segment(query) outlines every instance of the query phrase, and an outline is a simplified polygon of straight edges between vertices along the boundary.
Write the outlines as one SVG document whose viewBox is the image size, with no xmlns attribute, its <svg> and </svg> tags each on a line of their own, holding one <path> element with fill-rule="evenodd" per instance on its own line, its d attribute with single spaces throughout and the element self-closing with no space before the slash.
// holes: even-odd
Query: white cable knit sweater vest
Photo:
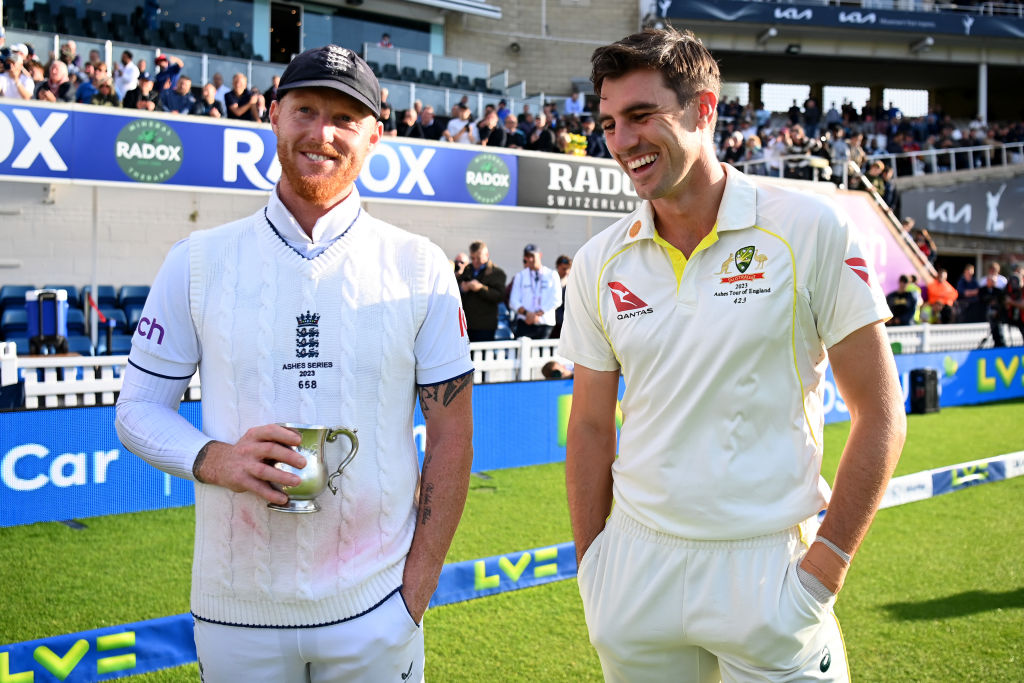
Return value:
<svg viewBox="0 0 1024 683">
<path fill-rule="evenodd" d="M 268 509 L 262 498 L 208 485 L 196 484 L 196 532 L 191 601 L 193 614 L 205 620 L 238 625 L 307 626 L 337 622 L 368 610 L 399 586 L 414 527 L 418 463 L 412 435 L 415 392 L 414 339 L 427 310 L 425 265 L 429 241 L 362 214 L 346 234 L 316 258 L 307 260 L 288 247 L 269 226 L 262 211 L 252 217 L 190 236 L 190 305 L 203 354 L 201 363 L 203 431 L 213 439 L 233 444 L 251 427 L 280 421 L 356 428 L 361 447 L 341 478 L 338 495 L 326 491 L 317 498 L 322 510 L 311 514 L 290 514 Z M 336 468 L 349 445 L 345 436 L 327 447 L 328 471 Z"/>
</svg>

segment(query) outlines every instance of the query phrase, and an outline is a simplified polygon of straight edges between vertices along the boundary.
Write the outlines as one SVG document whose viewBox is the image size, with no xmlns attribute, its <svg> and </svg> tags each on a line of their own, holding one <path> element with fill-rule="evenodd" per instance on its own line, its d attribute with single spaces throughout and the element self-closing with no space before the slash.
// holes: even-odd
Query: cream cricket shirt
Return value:
<svg viewBox="0 0 1024 683">
<path fill-rule="evenodd" d="M 771 186 L 756 186 L 736 169 L 726 166 L 727 182 L 715 228 L 687 260 L 657 235 L 649 202 L 587 242 L 577 255 L 568 283 L 560 355 L 592 370 L 621 371 L 626 386 L 621 405 L 623 420 L 613 475 L 615 504 L 636 520 L 667 533 L 694 539 L 738 539 L 779 531 L 822 510 L 830 490 L 819 475 L 822 453 L 824 379 L 828 348 L 862 326 L 891 317 L 881 290 L 857 243 L 849 219 L 825 199 Z"/>
</svg>

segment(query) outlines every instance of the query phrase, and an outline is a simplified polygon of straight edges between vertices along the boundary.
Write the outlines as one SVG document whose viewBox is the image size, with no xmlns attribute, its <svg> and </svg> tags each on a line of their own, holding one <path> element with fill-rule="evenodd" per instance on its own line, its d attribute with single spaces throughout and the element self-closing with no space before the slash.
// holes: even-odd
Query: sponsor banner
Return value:
<svg viewBox="0 0 1024 683">
<path fill-rule="evenodd" d="M 81 683 L 116 679 L 197 661 L 193 635 L 193 619 L 189 613 L 172 616 L 19 643 L 0 647 L 0 681 L 22 682 L 59 680 L 68 683 Z"/>
<path fill-rule="evenodd" d="M 0 177 L 48 181 L 56 179 L 130 184 L 158 184 L 169 187 L 269 192 L 282 174 L 276 150 L 276 137 L 269 126 L 234 125 L 192 117 L 118 112 L 82 105 L 0 104 Z M 517 169 L 515 155 L 424 142 L 384 138 L 367 160 L 356 184 L 362 196 L 368 197 L 507 206 L 515 206 Z"/>
<path fill-rule="evenodd" d="M 430 603 L 431 607 L 464 601 L 574 577 L 576 573 L 575 545 L 571 541 L 559 545 L 475 560 L 449 564 L 443 567 L 436 591 Z"/>
<path fill-rule="evenodd" d="M 933 232 L 992 237 L 1024 238 L 1024 175 L 1013 178 L 993 181 L 964 183 L 943 187 L 910 189 L 901 193 L 903 212 L 919 217 L 918 224 Z M 957 167 L 967 167 L 966 158 L 962 163 L 958 161 Z M 936 157 L 941 164 L 943 154 Z"/>
<path fill-rule="evenodd" d="M 1006 476 L 1005 465 L 1001 459 L 990 459 L 957 465 L 932 471 L 932 487 L 934 496 L 942 495 L 973 486 L 1004 480 Z"/>
<path fill-rule="evenodd" d="M 886 508 L 923 500 L 933 496 L 933 478 L 930 472 L 920 472 L 892 478 L 889 483 L 879 508 Z"/>
<path fill-rule="evenodd" d="M 979 404 L 1024 397 L 1024 349 L 1017 347 L 919 354 L 897 354 L 895 358 L 907 411 L 910 411 L 910 372 L 915 369 L 930 368 L 937 370 L 939 382 L 940 407 Z M 824 392 L 825 423 L 849 421 L 849 411 L 836 388 L 830 366 L 826 373 Z"/>
<path fill-rule="evenodd" d="M 1002 456 L 1005 467 L 1005 474 L 1006 478 L 1011 478 L 1019 476 L 1024 476 L 1024 451 L 1020 451 L 1013 453 Z"/>
<path fill-rule="evenodd" d="M 622 214 L 631 212 L 640 206 L 641 201 L 637 196 L 628 177 L 615 162 L 609 160 L 583 159 L 567 155 L 519 156 L 518 205 L 522 207 L 533 207 L 566 210 L 574 210 Z"/>
<path fill-rule="evenodd" d="M 667 18 L 790 26 L 797 25 L 852 29 L 880 30 L 904 32 L 920 32 L 964 36 L 986 36 L 1012 38 L 1024 38 L 1024 19 L 1007 16 L 986 16 L 970 13 L 938 12 L 908 12 L 891 10 L 822 6 L 800 6 L 772 3 L 756 3 L 734 0 L 660 0 L 658 4 L 660 16 Z"/>
<path fill-rule="evenodd" d="M 162 473 L 122 447 L 114 428 L 115 407 L 97 407 L 25 411 L 0 413 L 0 523 L 0 527 L 65 520 L 194 504 L 193 482 Z M 195 426 L 200 423 L 200 405 L 197 401 L 182 404 L 179 412 Z"/>
</svg>

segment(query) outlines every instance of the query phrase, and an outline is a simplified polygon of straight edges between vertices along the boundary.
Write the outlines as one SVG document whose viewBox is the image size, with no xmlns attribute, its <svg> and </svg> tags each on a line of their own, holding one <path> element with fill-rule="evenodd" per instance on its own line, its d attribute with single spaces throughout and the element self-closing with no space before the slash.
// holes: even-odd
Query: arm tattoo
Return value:
<svg viewBox="0 0 1024 683">
<path fill-rule="evenodd" d="M 434 483 L 427 483 L 424 488 L 422 494 L 422 498 L 420 504 L 420 525 L 426 525 L 432 514 L 431 503 L 431 499 L 434 487 Z"/>
<path fill-rule="evenodd" d="M 199 471 L 208 453 L 208 449 L 215 442 L 211 440 L 202 447 L 197 455 L 192 467 L 192 472 L 196 482 L 205 483 L 199 476 Z"/>
<path fill-rule="evenodd" d="M 433 403 L 435 405 L 440 401 L 444 407 L 449 406 L 462 391 L 473 382 L 472 372 L 450 381 L 435 385 L 419 387 L 419 393 L 421 409 L 426 418 Z"/>
</svg>

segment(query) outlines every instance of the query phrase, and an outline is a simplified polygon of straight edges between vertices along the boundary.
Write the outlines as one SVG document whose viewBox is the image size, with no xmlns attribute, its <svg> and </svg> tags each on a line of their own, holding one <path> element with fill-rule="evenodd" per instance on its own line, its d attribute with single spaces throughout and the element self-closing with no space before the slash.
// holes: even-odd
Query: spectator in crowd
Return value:
<svg viewBox="0 0 1024 683">
<path fill-rule="evenodd" d="M 564 307 L 566 288 L 572 264 L 572 259 L 567 255 L 562 254 L 556 259 L 555 266 L 559 279 L 561 291 L 562 301 L 556 310 L 556 322 L 551 337 L 556 338 L 560 337 L 561 329 L 564 316 Z"/>
<path fill-rule="evenodd" d="M 0 76 L 0 97 L 28 100 L 32 99 L 36 85 L 26 66 L 26 61 L 28 57 L 28 48 L 23 44 L 19 43 L 12 46 L 5 60 L 6 69 Z"/>
<path fill-rule="evenodd" d="M 225 105 L 228 119 L 255 121 L 260 121 L 261 111 L 265 106 L 261 95 L 254 95 L 247 87 L 247 79 L 245 75 L 239 72 L 234 75 L 232 81 L 233 89 L 225 94 Z"/>
<path fill-rule="evenodd" d="M 471 110 L 466 106 L 460 103 L 455 105 L 456 116 L 451 119 L 443 135 L 443 139 L 449 142 L 468 144 L 477 144 L 479 141 L 478 130 L 471 120 Z"/>
<path fill-rule="evenodd" d="M 596 122 L 591 115 L 584 115 L 581 120 L 581 131 L 586 139 L 586 156 L 597 158 L 610 158 L 603 132 L 596 126 Z"/>
<path fill-rule="evenodd" d="M 957 284 L 959 310 L 957 315 L 960 322 L 969 323 L 986 322 L 985 309 L 979 298 L 980 285 L 975 277 L 975 268 L 973 264 L 967 264 Z"/>
<path fill-rule="evenodd" d="M 39 83 L 35 88 L 34 99 L 51 102 L 74 102 L 74 87 L 69 78 L 67 64 L 62 60 L 54 60 L 49 66 L 47 79 Z"/>
<path fill-rule="evenodd" d="M 120 61 L 114 70 L 114 87 L 119 99 L 124 100 L 127 93 L 137 87 L 140 70 L 133 60 L 133 53 L 128 50 L 123 50 Z"/>
<path fill-rule="evenodd" d="M 524 267 L 513 279 L 509 300 L 509 307 L 516 315 L 513 332 L 516 338 L 527 337 L 534 339 L 549 339 L 555 324 L 555 311 L 562 304 L 561 288 L 557 272 L 542 265 L 542 253 L 535 244 L 531 243 L 524 248 L 523 262 Z"/>
<path fill-rule="evenodd" d="M 836 103 L 833 101 L 825 115 L 825 122 L 826 126 L 832 129 L 842 129 L 842 115 L 836 107 Z"/>
<path fill-rule="evenodd" d="M 484 116 L 479 128 L 479 132 L 481 145 L 499 148 L 507 147 L 507 133 L 504 127 L 500 125 L 496 111 L 492 109 Z"/>
<path fill-rule="evenodd" d="M 125 109 L 139 109 L 149 111 L 153 111 L 157 109 L 160 93 L 155 89 L 155 85 L 150 74 L 144 71 L 140 73 L 137 87 L 127 93 L 122 105 Z"/>
<path fill-rule="evenodd" d="M 1008 323 L 1016 328 L 1024 338 L 1024 270 L 1019 262 L 1012 266 L 1011 273 L 1008 277 L 1005 291 L 1006 315 Z"/>
<path fill-rule="evenodd" d="M 578 91 L 573 90 L 569 98 L 565 99 L 564 113 L 567 115 L 572 114 L 577 116 L 582 115 L 585 109 L 585 104 L 583 98 Z"/>
<path fill-rule="evenodd" d="M 929 262 L 934 264 L 938 255 L 937 247 L 928 230 L 924 228 L 914 231 L 914 240 L 916 245 Z"/>
<path fill-rule="evenodd" d="M 792 105 L 787 111 L 789 123 L 791 128 L 799 124 L 801 119 L 801 111 L 796 99 L 794 99 Z"/>
<path fill-rule="evenodd" d="M 917 297 L 907 288 L 910 281 L 907 275 L 900 275 L 897 289 L 887 295 L 886 300 L 893 317 L 886 324 L 892 326 L 903 326 L 912 324 L 917 308 Z"/>
<path fill-rule="evenodd" d="M 424 138 L 431 140 L 437 140 L 441 138 L 445 131 L 444 127 L 440 121 L 436 118 L 433 106 L 425 104 L 420 114 L 420 125 L 422 129 Z"/>
<path fill-rule="evenodd" d="M 226 103 L 224 99 L 226 94 L 231 91 L 231 88 L 224 83 L 223 77 L 219 72 L 213 73 L 212 82 L 215 88 L 216 95 L 215 99 L 223 105 Z M 225 112 L 226 110 L 226 104 L 225 106 Z"/>
<path fill-rule="evenodd" d="M 161 91 L 159 95 L 159 103 L 160 111 L 185 115 L 190 114 L 196 106 L 196 100 L 191 91 L 191 80 L 189 76 L 181 74 L 173 88 Z"/>
<path fill-rule="evenodd" d="M 464 252 L 458 252 L 452 260 L 455 277 L 458 278 L 465 269 L 469 263 L 469 256 Z"/>
<path fill-rule="evenodd" d="M 277 92 L 280 81 L 280 76 L 276 74 L 271 77 L 271 85 L 264 93 L 264 98 L 269 108 L 269 104 L 277 99 Z"/>
<path fill-rule="evenodd" d="M 924 294 L 918 282 L 918 277 L 916 273 L 912 273 L 908 275 L 908 281 L 906 289 L 913 295 L 915 299 L 913 323 L 921 323 L 921 309 L 924 302 Z"/>
<path fill-rule="evenodd" d="M 389 48 L 393 47 L 390 35 L 387 33 L 383 33 L 378 43 L 378 47 Z"/>
<path fill-rule="evenodd" d="M 470 261 L 457 276 L 466 320 L 469 342 L 493 341 L 498 323 L 499 305 L 505 298 L 506 273 L 490 261 L 488 247 L 483 241 L 477 241 L 470 245 Z"/>
<path fill-rule="evenodd" d="M 97 91 L 90 100 L 91 105 L 109 106 L 121 108 L 121 101 L 114 89 L 113 79 L 108 75 L 104 74 L 102 77 L 98 76 L 96 81 Z"/>
<path fill-rule="evenodd" d="M 402 119 L 398 122 L 396 130 L 399 137 L 425 138 L 424 132 L 420 123 L 417 119 L 417 115 L 414 109 L 410 107 L 403 112 Z"/>
<path fill-rule="evenodd" d="M 381 102 L 381 119 L 383 135 L 389 137 L 396 137 L 398 134 L 395 118 L 392 113 L 391 105 L 385 102 Z"/>
<path fill-rule="evenodd" d="M 546 114 L 540 113 L 536 116 L 535 126 L 531 132 L 527 137 L 527 142 L 525 149 L 533 151 L 550 152 L 556 151 L 554 131 L 547 126 L 548 122 Z"/>
<path fill-rule="evenodd" d="M 522 149 L 526 144 L 525 137 L 522 132 L 518 127 L 518 122 L 516 116 L 510 113 L 504 118 L 504 129 L 506 137 L 506 147 Z"/>
<path fill-rule="evenodd" d="M 415 99 L 413 102 L 412 108 L 415 113 L 418 122 L 418 120 L 423 108 L 423 102 L 419 99 Z"/>
<path fill-rule="evenodd" d="M 74 40 L 67 40 L 60 46 L 59 53 L 59 60 L 65 64 L 68 78 L 77 77 L 82 66 L 81 56 L 77 54 L 77 46 Z"/>
<path fill-rule="evenodd" d="M 985 312 L 986 319 L 989 323 L 994 346 L 999 348 L 1007 346 L 1002 328 L 1003 324 L 1009 321 L 1007 314 L 1006 299 L 1006 293 L 1007 277 L 1000 275 L 1000 265 L 995 262 L 990 262 L 987 267 L 986 275 L 979 284 L 978 296 L 980 304 Z"/>
<path fill-rule="evenodd" d="M 958 296 L 957 290 L 948 281 L 948 272 L 945 268 L 937 270 L 937 278 L 927 286 L 927 302 L 931 310 L 931 317 L 930 322 L 947 324 L 953 322 L 955 314 L 955 306 Z"/>
<path fill-rule="evenodd" d="M 574 374 L 574 364 L 568 361 L 564 362 L 552 360 L 544 364 L 541 369 L 542 375 L 545 379 L 572 379 Z"/>
<path fill-rule="evenodd" d="M 807 136 L 812 139 L 818 137 L 819 125 L 821 118 L 821 111 L 816 102 L 813 98 L 809 98 L 804 102 L 803 115 L 805 128 Z"/>
<path fill-rule="evenodd" d="M 95 82 L 96 78 L 96 67 L 90 62 L 86 62 L 81 68 L 78 73 L 77 84 L 75 94 L 75 101 L 78 103 L 89 103 L 92 97 L 96 92 Z"/>
<path fill-rule="evenodd" d="M 211 83 L 207 83 L 202 89 L 202 95 L 196 102 L 191 111 L 192 115 L 205 116 L 213 118 L 225 118 L 225 112 L 223 108 L 223 104 L 216 99 L 216 87 Z"/>
<path fill-rule="evenodd" d="M 183 67 L 183 61 L 179 58 L 175 56 L 164 54 L 159 54 L 154 61 L 156 69 L 154 77 L 154 86 L 157 92 L 173 88 L 176 84 Z"/>
<path fill-rule="evenodd" d="M 513 112 L 508 108 L 506 99 L 500 99 L 498 104 L 497 111 L 496 111 L 499 121 L 505 122 L 506 118 Z"/>
<path fill-rule="evenodd" d="M 754 175 L 766 175 L 766 166 L 763 162 L 764 156 L 761 141 L 758 135 L 751 135 L 743 142 L 743 155 L 740 161 L 745 162 L 744 172 Z"/>
<path fill-rule="evenodd" d="M 554 130 L 555 142 L 555 151 L 559 153 L 572 153 L 571 142 L 571 138 L 565 121 L 559 121 L 555 126 Z"/>
</svg>

